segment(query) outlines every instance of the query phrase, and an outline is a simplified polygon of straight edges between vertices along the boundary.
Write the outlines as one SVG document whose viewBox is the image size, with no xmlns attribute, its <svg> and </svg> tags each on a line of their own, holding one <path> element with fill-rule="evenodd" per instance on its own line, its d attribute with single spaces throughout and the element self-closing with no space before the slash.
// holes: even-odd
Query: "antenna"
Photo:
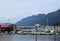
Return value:
<svg viewBox="0 0 60 41">
<path fill-rule="evenodd" d="M 20 18 L 6 18 L 0 17 L 0 23 L 2 20 L 7 22 L 8 23 L 13 22 L 11 21 L 15 21 Z"/>
</svg>

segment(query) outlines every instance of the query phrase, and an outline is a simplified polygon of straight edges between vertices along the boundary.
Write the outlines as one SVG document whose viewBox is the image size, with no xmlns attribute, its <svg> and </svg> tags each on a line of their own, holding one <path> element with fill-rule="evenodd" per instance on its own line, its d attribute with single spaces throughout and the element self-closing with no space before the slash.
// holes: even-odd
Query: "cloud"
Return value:
<svg viewBox="0 0 60 41">
<path fill-rule="evenodd" d="M 17 18 L 16 16 L 17 16 L 21 19 L 25 17 L 26 17 L 39 14 L 40 13 L 46 13 L 47 15 L 48 12 L 56 10 L 60 4 L 60 0 L 0 0 L 0 17 L 3 17 L 14 18 L 14 17 Z M 19 19 L 15 20 L 16 21 Z M 14 21 L 14 20 L 13 19 L 13 21 Z"/>
</svg>

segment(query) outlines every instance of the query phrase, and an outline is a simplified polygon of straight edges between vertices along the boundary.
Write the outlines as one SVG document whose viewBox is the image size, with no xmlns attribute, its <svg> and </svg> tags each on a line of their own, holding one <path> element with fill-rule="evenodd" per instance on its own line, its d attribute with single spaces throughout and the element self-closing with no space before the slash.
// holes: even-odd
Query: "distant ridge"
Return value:
<svg viewBox="0 0 60 41">
<path fill-rule="evenodd" d="M 37 24 L 37 23 L 41 25 L 47 25 L 47 21 L 48 21 L 48 25 L 58 25 L 58 21 L 60 26 L 60 9 L 56 11 L 49 13 L 46 15 L 45 14 L 33 15 L 33 16 L 22 19 L 22 20 L 17 22 L 16 25 L 19 25 L 19 26 L 33 26 L 33 25 Z M 47 20 L 48 19 L 48 20 Z"/>
</svg>

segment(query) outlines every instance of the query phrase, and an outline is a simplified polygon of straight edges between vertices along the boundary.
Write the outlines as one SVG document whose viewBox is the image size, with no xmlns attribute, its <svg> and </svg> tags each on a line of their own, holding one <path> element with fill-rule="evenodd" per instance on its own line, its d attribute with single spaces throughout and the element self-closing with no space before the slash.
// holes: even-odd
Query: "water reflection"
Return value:
<svg viewBox="0 0 60 41">
<path fill-rule="evenodd" d="M 35 35 L 0 35 L 0 41 L 35 41 Z M 38 35 L 38 36 L 37 40 L 40 41 L 54 41 L 54 35 L 48 35 L 50 36 L 46 35 Z M 56 39 L 58 40 L 56 41 L 60 41 L 59 37 L 60 39 L 60 35 L 57 35 Z"/>
</svg>

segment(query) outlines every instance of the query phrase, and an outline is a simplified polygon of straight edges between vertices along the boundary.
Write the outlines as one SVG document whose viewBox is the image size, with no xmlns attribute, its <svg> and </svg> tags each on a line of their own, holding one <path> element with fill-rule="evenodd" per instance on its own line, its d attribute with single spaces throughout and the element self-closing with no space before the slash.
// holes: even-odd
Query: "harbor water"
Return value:
<svg viewBox="0 0 60 41">
<path fill-rule="evenodd" d="M 15 34 L 17 35 L 0 35 L 0 41 L 35 41 L 36 39 L 36 35 L 21 35 Z M 37 35 L 37 41 L 56 41 L 60 41 L 60 35 L 56 35 L 56 37 L 53 35 Z M 56 40 L 54 40 L 54 39 L 55 39 Z"/>
</svg>

